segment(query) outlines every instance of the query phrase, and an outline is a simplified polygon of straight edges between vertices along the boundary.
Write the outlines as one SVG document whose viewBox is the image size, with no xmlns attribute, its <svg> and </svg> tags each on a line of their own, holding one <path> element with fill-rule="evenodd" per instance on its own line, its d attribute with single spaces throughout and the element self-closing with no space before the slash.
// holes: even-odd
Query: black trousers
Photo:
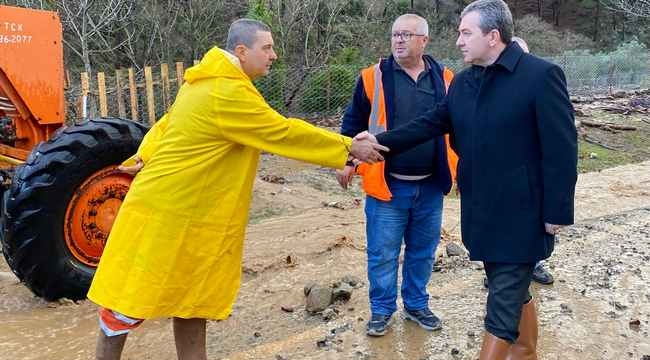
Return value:
<svg viewBox="0 0 650 360">
<path fill-rule="evenodd" d="M 519 335 L 518 329 L 521 316 L 522 306 L 532 299 L 529 290 L 535 263 L 523 264 L 496 263 L 484 262 L 484 266 L 488 281 L 488 290 L 487 309 L 485 321 L 485 327 L 488 332 L 511 343 L 515 342 Z"/>
</svg>

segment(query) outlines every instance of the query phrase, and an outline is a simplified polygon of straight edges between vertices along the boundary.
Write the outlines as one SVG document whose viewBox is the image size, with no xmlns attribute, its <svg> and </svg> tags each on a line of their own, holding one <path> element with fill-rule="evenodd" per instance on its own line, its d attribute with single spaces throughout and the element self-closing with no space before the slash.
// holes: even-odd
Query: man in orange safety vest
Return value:
<svg viewBox="0 0 650 360">
<path fill-rule="evenodd" d="M 405 245 L 401 291 L 405 317 L 414 321 L 427 330 L 441 329 L 440 319 L 429 309 L 427 287 L 431 275 L 436 247 L 439 243 L 442 214 L 443 196 L 449 192 L 455 176 L 457 158 L 449 147 L 445 137 L 441 136 L 387 161 L 374 164 L 360 164 L 355 172 L 362 176 L 362 186 L 367 195 L 365 204 L 370 308 L 372 313 L 366 329 L 369 336 L 383 336 L 388 329 L 392 315 L 397 309 L 397 277 L 402 240 Z M 365 130 L 376 134 L 401 125 L 433 108 L 445 95 L 453 73 L 424 52 L 428 39 L 428 24 L 421 16 L 406 14 L 397 18 L 392 26 L 391 41 L 392 56 L 362 70 L 351 102 L 343 118 L 341 133 L 351 137 Z M 346 189 L 355 171 L 354 164 L 349 163 L 344 170 L 337 172 L 337 180 Z"/>
</svg>

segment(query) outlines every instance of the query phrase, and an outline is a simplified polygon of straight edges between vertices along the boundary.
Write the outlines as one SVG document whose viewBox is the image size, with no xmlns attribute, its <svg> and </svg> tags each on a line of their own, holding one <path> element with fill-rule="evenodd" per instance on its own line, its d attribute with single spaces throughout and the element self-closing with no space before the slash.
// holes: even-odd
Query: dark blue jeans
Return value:
<svg viewBox="0 0 650 360">
<path fill-rule="evenodd" d="M 389 177 L 387 181 L 393 197 L 390 201 L 383 201 L 367 196 L 365 203 L 369 290 L 370 306 L 372 314 L 391 315 L 396 311 L 397 287 L 397 279 L 400 253 L 403 239 L 405 245 L 404 260 L 402 268 L 402 280 L 401 293 L 404 305 L 408 310 L 420 310 L 428 307 L 429 296 L 426 290 L 432 271 L 436 248 L 439 242 L 442 216 L 443 193 L 430 178 L 416 181 L 405 181 Z"/>
</svg>

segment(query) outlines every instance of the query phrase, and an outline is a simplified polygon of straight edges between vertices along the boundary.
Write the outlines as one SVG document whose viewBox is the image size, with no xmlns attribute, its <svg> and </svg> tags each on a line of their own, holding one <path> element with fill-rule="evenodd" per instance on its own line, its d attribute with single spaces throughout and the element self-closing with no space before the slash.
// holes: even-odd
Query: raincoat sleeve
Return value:
<svg viewBox="0 0 650 360">
<path fill-rule="evenodd" d="M 230 141 L 286 157 L 334 168 L 344 168 L 352 142 L 351 138 L 314 126 L 302 120 L 293 118 L 286 118 L 271 108 L 252 85 L 248 86 L 242 82 L 228 83 L 224 81 L 220 90 L 216 94 L 215 109 L 217 126 L 222 136 Z"/>
<path fill-rule="evenodd" d="M 146 164 L 158 146 L 167 126 L 168 120 L 167 113 L 162 118 L 151 127 L 144 137 L 136 153 L 122 163 L 123 166 L 132 166 L 136 164 L 136 157 L 138 157 Z"/>
</svg>

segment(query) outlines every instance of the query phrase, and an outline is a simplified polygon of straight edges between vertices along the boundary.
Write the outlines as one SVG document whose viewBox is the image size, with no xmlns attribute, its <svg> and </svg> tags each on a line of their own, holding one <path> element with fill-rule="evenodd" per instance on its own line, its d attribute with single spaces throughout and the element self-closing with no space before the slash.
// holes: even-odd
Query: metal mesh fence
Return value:
<svg viewBox="0 0 650 360">
<path fill-rule="evenodd" d="M 312 118 L 340 114 L 345 108 L 349 102 L 355 86 L 361 65 L 332 65 L 327 66 L 308 68 L 290 68 L 276 69 L 268 76 L 255 83 L 270 105 L 280 112 L 289 116 L 298 116 L 306 118 Z"/>
<path fill-rule="evenodd" d="M 274 68 L 269 75 L 256 81 L 255 84 L 270 105 L 284 115 L 309 119 L 336 118 L 342 114 L 350 100 L 360 71 L 365 65 L 333 65 L 307 68 L 291 67 L 282 67 Z M 646 55 L 633 59 L 618 59 L 608 56 L 586 55 L 582 56 L 563 56 L 546 59 L 557 64 L 564 70 L 571 95 L 581 95 L 609 93 L 621 90 L 629 90 L 650 87 L 650 56 Z M 135 89 L 132 95 L 127 82 L 119 92 L 113 76 L 106 76 L 106 109 L 109 116 L 122 116 L 146 123 L 154 121 L 162 116 L 173 101 L 178 89 L 177 74 L 172 71 L 165 81 L 162 75 L 154 71 L 149 94 L 143 73 L 135 73 Z M 73 86 L 67 90 L 68 106 L 68 119 L 81 118 L 81 91 L 79 86 Z M 87 100 L 89 110 L 96 109 L 95 115 L 101 114 L 100 96 L 96 86 L 92 86 Z M 444 60 L 444 64 L 456 72 L 461 70 L 466 66 L 460 60 Z"/>
<path fill-rule="evenodd" d="M 543 58 L 560 66 L 565 74 L 570 94 L 575 96 L 580 95 L 605 94 L 620 91 L 644 88 L 650 88 L 650 53 L 645 53 L 633 59 L 622 59 L 615 56 L 593 55 L 569 55 Z M 443 64 L 457 73 L 467 66 L 460 60 L 443 60 Z"/>
<path fill-rule="evenodd" d="M 599 93 L 605 93 L 623 90 L 630 90 L 650 87 L 650 54 L 646 53 L 634 58 L 620 58 L 613 56 L 580 55 L 572 56 L 559 56 L 548 60 L 559 65 L 564 71 L 567 78 L 567 85 L 572 95 L 583 95 Z"/>
</svg>

